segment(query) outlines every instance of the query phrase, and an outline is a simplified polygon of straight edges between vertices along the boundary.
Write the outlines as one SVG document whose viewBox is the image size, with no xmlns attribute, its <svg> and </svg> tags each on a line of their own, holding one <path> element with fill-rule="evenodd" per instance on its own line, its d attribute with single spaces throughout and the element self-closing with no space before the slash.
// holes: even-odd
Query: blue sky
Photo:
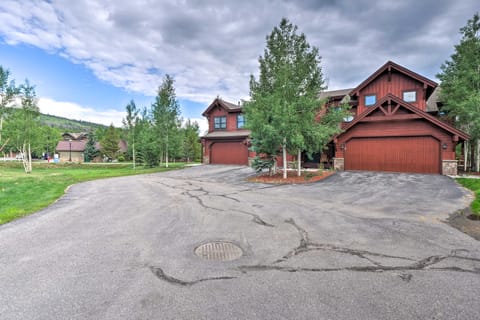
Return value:
<svg viewBox="0 0 480 320">
<path fill-rule="evenodd" d="M 248 98 L 249 74 L 258 74 L 258 57 L 263 53 L 266 35 L 285 17 L 289 18 L 318 50 L 322 56 L 322 68 L 330 90 L 356 86 L 387 61 L 391 60 L 434 80 L 442 64 L 453 52 L 453 47 L 460 39 L 459 31 L 479 8 L 477 0 L 425 0 L 383 1 L 379 0 L 297 1 L 286 0 L 252 1 L 144 1 L 108 0 L 96 2 L 84 0 L 71 1 L 53 0 L 1 0 L 0 6 L 0 65 L 10 70 L 13 78 L 20 84 L 26 77 L 35 85 L 41 112 L 106 124 L 121 125 L 126 104 L 133 98 L 139 107 L 149 107 L 166 72 L 174 77 L 177 96 L 180 101 L 183 117 L 198 121 L 204 131 L 207 123 L 200 114 L 217 95 L 233 103 Z"/>
</svg>

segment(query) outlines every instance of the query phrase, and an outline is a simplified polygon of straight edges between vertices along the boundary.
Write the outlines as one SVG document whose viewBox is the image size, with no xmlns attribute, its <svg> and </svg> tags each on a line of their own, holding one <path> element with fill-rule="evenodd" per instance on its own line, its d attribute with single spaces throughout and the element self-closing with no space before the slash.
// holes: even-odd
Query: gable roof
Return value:
<svg viewBox="0 0 480 320">
<path fill-rule="evenodd" d="M 225 101 L 217 97 L 207 108 L 202 114 L 205 118 L 208 114 L 214 107 L 219 106 L 223 108 L 228 112 L 237 112 L 242 110 L 242 106 L 240 104 L 236 104 Z"/>
<path fill-rule="evenodd" d="M 347 125 L 344 127 L 344 131 L 336 136 L 337 137 L 342 135 L 359 122 L 360 122 L 371 113 L 380 108 L 380 106 L 387 102 L 392 101 L 410 111 L 418 115 L 422 118 L 426 120 L 452 134 L 456 135 L 465 140 L 469 140 L 470 136 L 462 131 L 457 129 L 452 126 L 421 110 L 397 97 L 391 94 L 389 94 L 377 102 L 374 106 L 370 107 L 363 112 Z"/>
<path fill-rule="evenodd" d="M 78 152 L 82 152 L 85 150 L 86 140 L 80 141 L 73 140 L 71 141 L 63 140 L 58 142 L 56 149 L 58 152 L 63 151 L 67 151 Z"/>
<path fill-rule="evenodd" d="M 73 140 L 77 140 L 86 139 L 88 138 L 88 134 L 87 132 L 83 132 L 75 133 L 66 132 L 61 135 L 65 138 L 63 139 L 67 139 L 69 138 Z"/>
<path fill-rule="evenodd" d="M 416 80 L 422 83 L 426 86 L 431 87 L 432 90 L 438 86 L 437 83 L 421 75 L 410 70 L 391 61 L 386 62 L 386 63 L 370 76 L 354 89 L 351 91 L 351 95 L 356 94 L 358 95 L 360 90 L 364 88 L 379 76 L 386 71 L 395 70 Z"/>
</svg>

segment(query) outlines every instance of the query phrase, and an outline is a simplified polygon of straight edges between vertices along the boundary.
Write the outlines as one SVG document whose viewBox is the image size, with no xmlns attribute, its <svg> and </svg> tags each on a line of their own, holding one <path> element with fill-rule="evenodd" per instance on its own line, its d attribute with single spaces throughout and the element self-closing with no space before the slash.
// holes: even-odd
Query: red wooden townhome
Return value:
<svg viewBox="0 0 480 320">
<path fill-rule="evenodd" d="M 332 166 L 338 170 L 361 170 L 424 173 L 438 173 L 448 175 L 457 175 L 456 145 L 470 139 L 467 134 L 455 128 L 450 124 L 439 119 L 438 87 L 437 83 L 397 64 L 389 61 L 355 88 L 350 89 L 322 92 L 319 97 L 327 99 L 327 107 L 335 106 L 346 100 L 350 102 L 352 116 L 345 119 L 342 124 L 343 132 L 334 137 L 328 147 L 320 154 L 314 155 L 313 160 L 305 159 L 305 165 L 317 165 Z M 234 164 L 247 165 L 254 154 L 247 149 L 249 132 L 243 128 L 245 123 L 241 105 L 232 104 L 217 98 L 210 105 L 203 114 L 209 120 L 209 131 L 202 139 L 204 163 L 219 164 Z"/>
</svg>

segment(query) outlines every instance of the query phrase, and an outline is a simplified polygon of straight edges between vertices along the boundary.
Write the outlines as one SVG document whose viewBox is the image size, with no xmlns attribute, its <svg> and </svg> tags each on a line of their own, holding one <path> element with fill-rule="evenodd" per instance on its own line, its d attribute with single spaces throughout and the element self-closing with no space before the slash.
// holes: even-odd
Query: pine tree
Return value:
<svg viewBox="0 0 480 320">
<path fill-rule="evenodd" d="M 98 155 L 99 151 L 96 147 L 96 142 L 94 134 L 91 131 L 88 135 L 88 139 L 86 145 L 85 144 L 84 154 L 85 162 L 90 162 Z"/>
<path fill-rule="evenodd" d="M 100 149 L 103 155 L 109 159 L 110 160 L 112 160 L 117 159 L 119 148 L 119 136 L 115 128 L 112 123 L 107 129 L 103 138 L 100 142 L 101 147 Z"/>
<path fill-rule="evenodd" d="M 193 122 L 189 119 L 185 122 L 185 126 L 183 129 L 183 155 L 187 162 L 194 161 L 198 160 L 201 156 L 201 145 L 199 142 L 199 126 L 197 122 Z"/>
<path fill-rule="evenodd" d="M 480 160 L 479 158 L 480 154 L 480 18 L 477 12 L 460 31 L 462 38 L 459 44 L 455 46 L 455 52 L 451 56 L 441 67 L 441 72 L 437 76 L 441 81 L 440 99 L 444 105 L 444 110 L 452 120 L 456 120 L 457 125 L 471 136 L 473 144 L 476 148 L 476 162 L 475 170 L 479 172 Z"/>
</svg>

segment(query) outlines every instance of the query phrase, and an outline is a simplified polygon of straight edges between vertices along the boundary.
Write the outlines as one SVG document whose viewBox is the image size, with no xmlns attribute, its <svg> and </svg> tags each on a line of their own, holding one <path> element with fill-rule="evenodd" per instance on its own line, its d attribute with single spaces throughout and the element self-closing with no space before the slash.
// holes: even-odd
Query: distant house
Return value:
<svg viewBox="0 0 480 320">
<path fill-rule="evenodd" d="M 84 162 L 85 158 L 84 152 L 88 139 L 88 133 L 82 132 L 80 133 L 64 133 L 62 136 L 63 140 L 59 141 L 56 148 L 56 151 L 59 156 L 59 162 Z M 119 153 L 126 153 L 128 148 L 126 141 L 121 139 L 119 142 Z M 93 160 L 93 162 L 102 162 L 102 157 L 100 156 Z M 97 142 L 95 146 L 97 150 L 100 150 L 100 144 Z"/>
<path fill-rule="evenodd" d="M 322 92 L 319 97 L 325 99 L 327 108 L 334 108 L 343 102 L 349 103 L 351 107 L 351 116 L 346 117 L 341 124 L 343 131 L 334 137 L 325 150 L 314 156 L 315 165 L 333 166 L 336 170 L 359 170 L 442 174 L 449 175 L 457 174 L 456 146 L 469 139 L 469 136 L 441 119 L 441 104 L 438 100 L 438 84 L 431 80 L 393 62 L 389 61 L 354 88 Z M 203 162 L 211 164 L 232 164 L 247 165 L 255 154 L 248 150 L 248 139 L 250 132 L 244 129 L 245 120 L 242 113 L 242 107 L 216 98 L 207 108 L 203 114 L 208 119 L 209 132 L 201 138 L 203 149 Z M 290 161 L 294 159 L 290 154 L 286 161 Z M 283 165 L 280 158 L 279 165 Z"/>
</svg>

